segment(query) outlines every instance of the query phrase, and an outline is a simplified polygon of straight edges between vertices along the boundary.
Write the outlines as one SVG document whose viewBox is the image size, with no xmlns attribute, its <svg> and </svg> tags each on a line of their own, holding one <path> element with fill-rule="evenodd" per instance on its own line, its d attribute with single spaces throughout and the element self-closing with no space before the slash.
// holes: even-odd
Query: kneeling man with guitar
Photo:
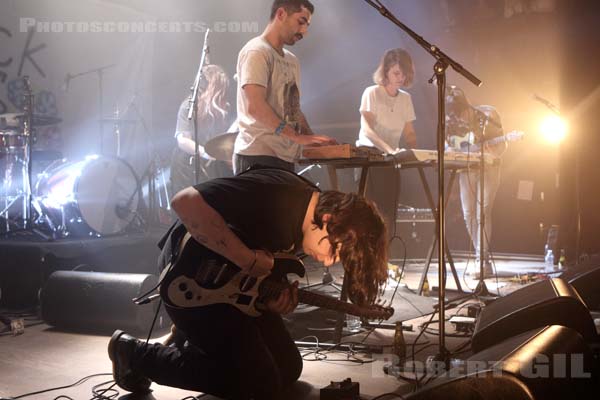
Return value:
<svg viewBox="0 0 600 400">
<path fill-rule="evenodd" d="M 388 318 L 394 310 L 373 306 L 387 277 L 386 228 L 380 215 L 371 202 L 357 195 L 331 191 L 322 192 L 313 184 L 291 172 L 272 168 L 255 168 L 234 177 L 217 179 L 182 190 L 171 201 L 180 221 L 174 225 L 162 241 L 160 293 L 177 332 L 185 336 L 184 343 L 170 346 L 142 342 L 118 330 L 109 343 L 109 355 L 113 363 L 113 374 L 118 386 L 132 392 L 148 392 L 152 381 L 165 385 L 212 394 L 224 398 L 247 399 L 281 399 L 283 389 L 298 379 L 302 370 L 302 359 L 280 315 L 293 312 L 299 301 L 377 319 Z M 292 255 L 302 252 L 328 266 L 340 260 L 349 279 L 349 296 L 354 304 L 340 302 L 328 297 L 298 290 L 298 281 L 290 285 L 285 278 L 288 273 L 304 274 L 303 263 Z"/>
</svg>

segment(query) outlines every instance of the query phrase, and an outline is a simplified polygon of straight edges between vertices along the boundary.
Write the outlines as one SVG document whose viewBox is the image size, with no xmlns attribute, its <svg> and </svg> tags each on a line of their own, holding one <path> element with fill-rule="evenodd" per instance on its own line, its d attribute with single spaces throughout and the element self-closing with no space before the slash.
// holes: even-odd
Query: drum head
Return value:
<svg viewBox="0 0 600 400">
<path fill-rule="evenodd" d="M 138 180 L 131 166 L 121 159 L 103 157 L 91 158 L 83 168 L 75 186 L 75 197 L 77 206 L 84 221 L 96 232 L 103 235 L 115 234 L 121 232 L 134 220 L 139 204 Z"/>
</svg>

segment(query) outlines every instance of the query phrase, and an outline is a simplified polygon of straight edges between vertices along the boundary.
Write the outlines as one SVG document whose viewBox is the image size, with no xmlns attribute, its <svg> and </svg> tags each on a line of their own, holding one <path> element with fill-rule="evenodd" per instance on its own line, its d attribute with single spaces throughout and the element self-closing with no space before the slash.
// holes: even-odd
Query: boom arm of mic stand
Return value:
<svg viewBox="0 0 600 400">
<path fill-rule="evenodd" d="M 404 31 L 436 59 L 443 62 L 446 66 L 450 66 L 458 73 L 462 75 L 476 86 L 481 86 L 482 82 L 473 74 L 446 54 L 436 46 L 430 43 L 396 18 L 381 2 L 380 0 L 364 0 L 370 5 L 379 11 L 383 16 L 387 18 Z"/>
<path fill-rule="evenodd" d="M 445 204 L 444 172 L 445 106 L 446 71 L 449 66 L 477 86 L 481 85 L 481 81 L 457 62 L 444 53 L 437 46 L 432 45 L 401 22 L 378 0 L 364 0 L 370 5 L 376 9 L 384 16 L 404 31 L 437 60 L 433 67 L 438 87 L 438 120 L 437 143 L 438 165 L 438 211 L 437 215 L 438 255 L 438 261 L 439 299 L 438 303 L 439 311 L 439 353 L 436 357 L 437 360 L 444 361 L 447 370 L 450 365 L 450 355 L 445 345 L 445 237 L 445 214 L 444 210 Z"/>
</svg>

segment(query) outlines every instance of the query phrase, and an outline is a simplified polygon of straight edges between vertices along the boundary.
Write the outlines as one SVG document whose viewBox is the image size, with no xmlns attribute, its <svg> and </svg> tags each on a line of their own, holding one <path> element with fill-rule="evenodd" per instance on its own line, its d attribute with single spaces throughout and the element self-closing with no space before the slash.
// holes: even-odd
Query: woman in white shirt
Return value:
<svg viewBox="0 0 600 400">
<path fill-rule="evenodd" d="M 403 138 L 407 148 L 414 148 L 416 144 L 416 135 L 412 121 L 416 119 L 410 94 L 402 89 L 410 86 L 414 78 L 414 67 L 411 56 L 404 49 L 397 49 L 387 50 L 373 76 L 375 85 L 366 88 L 362 96 L 360 109 L 361 117 L 361 127 L 356 145 L 374 147 L 387 154 L 394 154 L 399 151 L 400 139 Z M 391 236 L 395 231 L 395 218 L 399 188 L 399 180 L 393 167 L 370 168 L 366 196 L 376 202 L 384 217 Z"/>
<path fill-rule="evenodd" d="M 416 136 L 412 121 L 416 119 L 410 94 L 400 88 L 408 88 L 413 83 L 414 73 L 414 66 L 409 53 L 402 49 L 392 49 L 385 53 L 373 77 L 375 85 L 366 88 L 362 96 L 360 109 L 361 117 L 361 127 L 359 135 L 358 145 L 375 147 L 387 154 L 392 154 L 398 151 L 400 138 L 404 136 L 407 147 L 412 148 L 416 145 Z"/>
</svg>

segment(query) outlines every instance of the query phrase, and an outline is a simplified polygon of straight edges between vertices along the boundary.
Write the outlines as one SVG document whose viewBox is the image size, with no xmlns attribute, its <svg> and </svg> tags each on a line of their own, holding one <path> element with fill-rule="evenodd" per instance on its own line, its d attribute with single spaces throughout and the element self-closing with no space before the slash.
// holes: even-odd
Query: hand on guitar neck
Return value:
<svg viewBox="0 0 600 400">
<path fill-rule="evenodd" d="M 265 304 L 266 307 L 269 311 L 283 315 L 289 314 L 294 311 L 298 304 L 298 289 L 299 281 L 295 281 L 287 288 L 282 290 L 277 298 L 273 298 L 266 301 Z"/>
<path fill-rule="evenodd" d="M 508 142 L 517 141 L 522 139 L 524 135 L 524 132 L 515 130 L 503 135 L 488 139 L 483 141 L 484 149 L 485 153 L 490 153 L 496 157 L 500 157 L 506 149 Z M 448 148 L 453 151 L 475 153 L 479 153 L 481 149 L 481 143 L 475 143 L 474 133 L 470 132 L 462 136 L 454 135 L 447 137 Z"/>
</svg>

